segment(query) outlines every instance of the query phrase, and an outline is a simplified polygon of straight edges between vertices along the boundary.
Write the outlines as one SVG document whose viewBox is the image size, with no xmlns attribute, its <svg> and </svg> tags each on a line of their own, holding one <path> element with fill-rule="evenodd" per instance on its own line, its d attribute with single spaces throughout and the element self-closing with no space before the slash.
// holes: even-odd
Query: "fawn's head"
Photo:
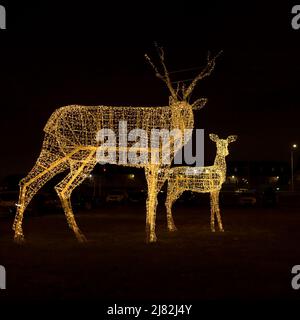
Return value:
<svg viewBox="0 0 300 320">
<path fill-rule="evenodd" d="M 223 156 L 225 157 L 229 154 L 228 147 L 229 143 L 233 142 L 237 140 L 237 135 L 231 135 L 226 138 L 228 139 L 220 139 L 217 134 L 209 134 L 210 139 L 216 143 L 217 149 L 217 155 Z"/>
<path fill-rule="evenodd" d="M 147 54 L 145 55 L 146 59 L 150 64 L 154 70 L 157 77 L 165 82 L 170 92 L 169 101 L 169 105 L 184 111 L 185 109 L 198 110 L 202 108 L 207 102 L 207 98 L 200 98 L 191 103 L 190 100 L 191 95 L 198 81 L 203 79 L 210 75 L 214 68 L 217 57 L 222 53 L 220 52 L 215 56 L 211 58 L 209 53 L 207 59 L 207 63 L 205 67 L 201 71 L 192 81 L 186 88 L 185 83 L 180 81 L 176 82 L 177 86 L 174 88 L 170 79 L 168 71 L 165 64 L 164 53 L 163 48 L 156 46 L 164 74 L 161 74 L 158 69 L 151 60 Z"/>
</svg>

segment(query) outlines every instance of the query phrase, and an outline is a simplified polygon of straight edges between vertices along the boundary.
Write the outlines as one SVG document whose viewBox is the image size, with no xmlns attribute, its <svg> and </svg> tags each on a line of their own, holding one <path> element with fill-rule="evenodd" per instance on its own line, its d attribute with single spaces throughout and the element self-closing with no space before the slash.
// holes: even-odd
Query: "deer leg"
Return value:
<svg viewBox="0 0 300 320">
<path fill-rule="evenodd" d="M 215 232 L 215 221 L 216 205 L 216 195 L 214 191 L 210 192 L 210 207 L 211 215 L 210 219 L 211 229 L 212 232 Z"/>
<path fill-rule="evenodd" d="M 68 168 L 67 157 L 64 157 L 57 152 L 56 154 L 42 149 L 41 153 L 36 163 L 28 175 L 20 181 L 20 189 L 19 200 L 17 206 L 17 210 L 15 218 L 13 225 L 13 230 L 15 231 L 14 238 L 15 242 L 22 242 L 24 239 L 22 227 L 23 216 L 26 208 L 34 196 L 43 185 L 57 174 L 64 171 Z"/>
<path fill-rule="evenodd" d="M 179 198 L 182 193 L 182 191 L 178 191 L 170 181 L 168 185 L 167 198 L 165 204 L 167 212 L 167 218 L 168 230 L 171 231 L 177 231 L 177 229 L 174 222 L 172 212 L 172 207 L 174 202 Z"/>
<path fill-rule="evenodd" d="M 86 177 L 93 169 L 96 163 L 95 150 L 91 151 L 93 152 L 89 151 L 89 156 L 84 155 L 84 153 L 79 157 L 85 160 L 71 160 L 71 171 L 60 183 L 55 186 L 55 189 L 61 201 L 66 218 L 69 226 L 73 230 L 79 242 L 85 242 L 86 238 L 80 230 L 75 220 L 70 199 L 73 191 L 76 187 L 84 181 Z"/>
<path fill-rule="evenodd" d="M 218 223 L 219 230 L 222 232 L 224 232 L 224 231 L 221 218 L 219 204 L 219 191 L 216 191 L 216 215 Z"/>
<path fill-rule="evenodd" d="M 174 223 L 171 210 L 173 202 L 180 196 L 181 192 L 176 197 L 175 192 L 175 190 L 173 190 L 174 184 L 170 183 L 169 181 L 168 186 L 167 197 L 165 204 L 167 211 L 167 220 L 168 230 L 171 231 L 176 231 L 177 229 Z M 157 191 L 158 193 L 161 189 L 163 185 L 168 178 L 169 174 L 169 168 L 161 168 L 158 172 L 158 178 Z M 169 197 L 170 194 L 172 198 L 167 198 Z M 173 197 L 175 194 L 175 198 Z"/>
<path fill-rule="evenodd" d="M 156 211 L 157 204 L 158 182 L 158 169 L 156 168 L 152 168 L 150 169 L 146 169 L 146 176 L 148 187 L 148 195 L 146 207 L 147 207 L 146 220 L 146 242 L 155 242 L 158 240 L 157 239 L 155 231 Z"/>
</svg>

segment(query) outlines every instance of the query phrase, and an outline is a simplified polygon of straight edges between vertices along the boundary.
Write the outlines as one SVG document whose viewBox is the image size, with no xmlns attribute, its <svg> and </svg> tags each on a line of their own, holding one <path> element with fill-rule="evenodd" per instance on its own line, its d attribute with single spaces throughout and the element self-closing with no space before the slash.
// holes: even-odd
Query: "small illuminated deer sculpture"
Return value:
<svg viewBox="0 0 300 320">
<path fill-rule="evenodd" d="M 69 169 L 69 173 L 54 187 L 61 201 L 69 226 L 74 232 L 79 241 L 85 241 L 85 237 L 77 226 L 72 209 L 70 198 L 73 190 L 86 179 L 98 161 L 96 155 L 101 143 L 97 138 L 99 132 L 103 129 L 111 130 L 118 135 L 120 121 L 126 122 L 129 130 L 142 129 L 149 137 L 152 129 L 166 129 L 170 131 L 176 129 L 183 133 L 185 129 L 193 129 L 194 123 L 193 109 L 201 109 L 208 100 L 204 98 L 197 99 L 194 103 L 189 103 L 190 96 L 198 81 L 210 75 L 215 65 L 216 56 L 212 58 L 208 56 L 206 65 L 199 74 L 190 84 L 187 88 L 174 89 L 164 62 L 164 53 L 162 49 L 157 47 L 164 74 L 160 73 L 146 54 L 146 58 L 154 69 L 157 77 L 164 81 L 171 93 L 169 106 L 157 107 L 147 107 L 83 106 L 73 105 L 59 108 L 50 117 L 44 129 L 45 135 L 41 152 L 35 165 L 26 177 L 20 181 L 20 192 L 16 215 L 13 228 L 16 232 L 14 237 L 17 242 L 23 241 L 22 223 L 24 211 L 33 197 L 44 184 L 59 173 Z M 159 145 L 158 149 L 159 159 L 157 163 L 148 162 L 136 164 L 128 163 L 122 163 L 116 159 L 110 163 L 127 166 L 144 168 L 146 177 L 148 190 L 146 222 L 146 242 L 152 242 L 156 241 L 155 229 L 157 194 L 165 181 L 169 165 L 164 164 L 161 160 L 164 153 L 164 145 Z M 149 147 L 140 148 L 140 152 L 152 153 L 154 150 Z M 113 148 L 119 151 L 122 149 L 118 140 Z M 179 149 L 173 148 L 172 159 Z M 133 143 L 126 148 L 132 147 Z"/>
<path fill-rule="evenodd" d="M 220 232 L 224 231 L 222 224 L 219 205 L 219 193 L 226 178 L 226 164 L 225 157 L 229 154 L 228 147 L 229 143 L 236 141 L 237 136 L 232 135 L 225 139 L 221 139 L 215 134 L 210 134 L 209 136 L 211 140 L 215 142 L 217 148 L 215 160 L 213 166 L 203 167 L 174 167 L 169 170 L 167 198 L 165 203 L 167 211 L 168 230 L 172 231 L 176 231 L 176 227 L 173 220 L 172 211 L 172 205 L 180 196 L 183 192 L 188 190 L 199 193 L 210 193 L 211 231 L 215 232 L 215 215 L 216 215 Z"/>
</svg>

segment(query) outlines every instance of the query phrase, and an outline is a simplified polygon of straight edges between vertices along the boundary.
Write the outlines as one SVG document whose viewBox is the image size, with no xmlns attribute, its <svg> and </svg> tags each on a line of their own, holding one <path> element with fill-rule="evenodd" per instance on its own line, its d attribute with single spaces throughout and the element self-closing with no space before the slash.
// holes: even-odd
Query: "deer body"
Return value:
<svg viewBox="0 0 300 320">
<path fill-rule="evenodd" d="M 159 52 L 165 74 L 161 76 L 148 57 L 150 63 L 156 71 L 156 75 L 166 83 L 171 93 L 170 106 L 160 107 L 122 107 L 100 106 L 68 106 L 57 109 L 50 117 L 44 129 L 45 136 L 41 152 L 35 165 L 29 173 L 20 183 L 20 191 L 18 207 L 14 223 L 15 241 L 23 241 L 22 222 L 24 211 L 32 198 L 44 184 L 57 174 L 64 171 L 69 170 L 65 178 L 54 187 L 61 201 L 69 226 L 74 232 L 79 241 L 86 240 L 78 227 L 72 210 L 70 198 L 73 190 L 90 174 L 97 162 L 96 155 L 99 144 L 96 137 L 99 130 L 104 129 L 112 129 L 117 136 L 119 121 L 127 121 L 128 130 L 137 129 L 144 129 L 149 137 L 151 129 L 179 129 L 181 133 L 186 129 L 192 129 L 194 124 L 193 109 L 200 108 L 206 103 L 206 99 L 198 99 L 192 104 L 188 103 L 187 99 L 198 80 L 203 78 L 210 74 L 214 67 L 216 57 L 208 61 L 206 68 L 195 79 L 186 90 L 182 90 L 183 98 L 179 99 L 178 92 L 173 89 L 164 62 L 164 55 L 161 48 Z M 129 163 L 121 164 L 127 166 L 138 166 L 144 168 L 148 187 L 148 192 L 146 222 L 146 241 L 151 242 L 156 241 L 155 226 L 157 194 L 165 181 L 169 166 L 160 161 L 156 163 L 143 163 L 136 165 Z M 163 145 L 159 150 L 160 156 L 163 152 Z M 114 148 L 119 149 L 119 140 Z M 171 157 L 172 159 L 176 151 L 175 147 Z M 152 149 L 148 147 L 148 153 Z"/>
<path fill-rule="evenodd" d="M 169 130 L 176 129 L 183 131 L 186 129 L 193 129 L 194 121 L 192 106 L 186 103 L 182 102 L 173 105 L 161 107 L 124 107 L 102 106 L 79 106 L 75 105 L 62 107 L 56 110 L 51 116 L 44 129 L 45 133 L 54 137 L 59 143 L 61 150 L 64 154 L 68 154 L 74 146 L 83 146 L 98 147 L 99 143 L 96 140 L 96 135 L 98 131 L 104 128 L 113 130 L 118 137 L 118 125 L 120 121 L 126 121 L 128 131 L 138 128 L 146 131 L 149 137 L 152 129 L 165 129 Z"/>
<path fill-rule="evenodd" d="M 214 223 L 216 214 L 220 231 L 223 231 L 223 228 L 220 214 L 219 203 L 219 193 L 226 178 L 226 162 L 225 157 L 229 154 L 228 149 L 228 144 L 236 140 L 237 136 L 230 136 L 226 139 L 219 139 L 217 135 L 213 134 L 210 134 L 210 139 L 216 143 L 217 149 L 214 165 L 206 167 L 176 167 L 169 169 L 168 180 L 168 189 L 166 203 L 168 223 L 168 227 L 170 231 L 176 230 L 172 214 L 172 205 L 180 196 L 183 192 L 188 190 L 199 193 L 210 193 L 211 217 L 211 229 L 214 233 L 215 229 Z"/>
</svg>

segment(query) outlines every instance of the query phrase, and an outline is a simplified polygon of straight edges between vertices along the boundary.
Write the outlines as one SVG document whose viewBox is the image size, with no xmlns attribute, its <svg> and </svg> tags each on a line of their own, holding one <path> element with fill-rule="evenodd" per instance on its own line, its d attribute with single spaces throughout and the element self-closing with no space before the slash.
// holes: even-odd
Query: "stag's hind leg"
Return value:
<svg viewBox="0 0 300 320">
<path fill-rule="evenodd" d="M 67 158 L 62 155 L 59 151 L 55 149 L 55 142 L 52 137 L 46 135 L 44 141 L 42 150 L 40 155 L 36 163 L 32 169 L 27 176 L 20 181 L 20 189 L 19 200 L 17 206 L 17 211 L 14 222 L 13 226 L 13 230 L 15 230 L 14 239 L 17 242 L 22 242 L 24 239 L 22 227 L 23 216 L 26 208 L 34 196 L 44 184 L 52 178 L 57 174 L 67 169 L 68 165 Z"/>
<path fill-rule="evenodd" d="M 88 155 L 86 155 L 86 150 L 85 150 L 75 156 L 78 158 L 75 160 L 71 160 L 71 171 L 60 183 L 55 186 L 55 189 L 61 201 L 66 218 L 69 226 L 73 231 L 77 237 L 78 241 L 82 242 L 87 241 L 85 237 L 78 227 L 74 216 L 70 199 L 72 193 L 75 188 L 83 182 L 93 169 L 96 164 L 95 151 L 89 151 Z"/>
</svg>

